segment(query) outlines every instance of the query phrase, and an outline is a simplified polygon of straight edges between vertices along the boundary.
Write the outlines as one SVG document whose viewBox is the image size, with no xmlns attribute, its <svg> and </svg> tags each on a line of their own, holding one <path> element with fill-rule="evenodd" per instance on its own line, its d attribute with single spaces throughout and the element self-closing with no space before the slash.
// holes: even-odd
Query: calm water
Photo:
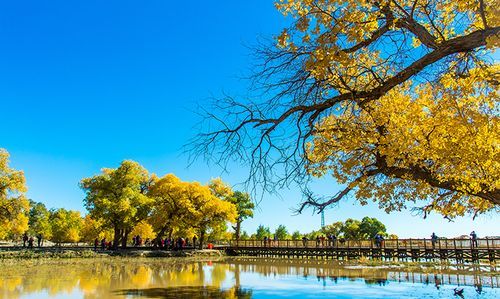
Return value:
<svg viewBox="0 0 500 299">
<path fill-rule="evenodd" d="M 46 263 L 35 265 L 3 265 L 0 274 L 0 298 L 188 298 L 192 299 L 203 298 L 400 298 L 461 298 L 454 295 L 454 288 L 463 289 L 463 298 L 500 298 L 499 277 L 489 273 L 475 274 L 469 269 L 452 270 L 427 273 L 405 271 L 383 268 L 344 267 L 323 261 L 281 261 L 269 259 L 236 259 L 207 262 L 182 262 L 178 260 L 126 259 L 114 259 L 110 260 L 76 260 Z"/>
</svg>

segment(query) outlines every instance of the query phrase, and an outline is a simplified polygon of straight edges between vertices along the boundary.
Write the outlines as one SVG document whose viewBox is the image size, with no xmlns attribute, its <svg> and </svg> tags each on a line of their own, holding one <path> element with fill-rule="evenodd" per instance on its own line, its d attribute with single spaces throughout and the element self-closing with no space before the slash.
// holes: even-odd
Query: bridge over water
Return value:
<svg viewBox="0 0 500 299">
<path fill-rule="evenodd" d="M 485 261 L 494 262 L 500 258 L 500 238 L 493 239 L 478 239 L 474 241 L 467 239 L 439 239 L 434 242 L 429 239 L 391 239 L 385 240 L 378 244 L 373 240 L 338 240 L 332 241 L 326 240 L 322 241 L 284 240 L 275 241 L 247 240 L 231 241 L 225 249 L 229 254 L 239 255 L 275 257 L 315 258 L 328 259 L 345 259 L 365 257 L 374 258 L 411 260 L 415 261 L 426 260 L 448 260 L 456 262 L 474 262 Z"/>
</svg>

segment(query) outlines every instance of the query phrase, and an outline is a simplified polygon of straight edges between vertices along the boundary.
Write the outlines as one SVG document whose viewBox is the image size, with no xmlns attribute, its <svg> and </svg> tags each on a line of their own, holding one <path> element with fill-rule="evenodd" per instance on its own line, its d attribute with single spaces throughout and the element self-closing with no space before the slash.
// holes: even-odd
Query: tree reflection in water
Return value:
<svg viewBox="0 0 500 299">
<path fill-rule="evenodd" d="M 368 286 L 392 287 L 392 282 L 422 283 L 440 291 L 441 285 L 470 286 L 473 293 L 484 294 L 483 287 L 498 288 L 498 280 L 495 275 L 496 271 L 477 273 L 475 268 L 427 271 L 408 271 L 386 268 L 346 267 L 331 261 L 282 259 L 236 258 L 210 262 L 206 261 L 185 261 L 177 259 L 118 259 L 38 261 L 5 264 L 1 264 L 0 279 L 0 299 L 8 298 L 13 299 L 28 295 L 35 298 L 49 298 L 63 295 L 66 298 L 83 298 L 88 299 L 119 298 L 250 298 L 257 295 L 257 289 L 251 290 L 265 284 L 267 288 L 274 289 L 275 285 L 288 281 L 287 287 L 293 288 L 306 280 L 320 288 L 332 290 L 338 282 L 344 286 L 363 281 Z M 250 276 L 254 281 L 248 281 Z"/>
<path fill-rule="evenodd" d="M 250 299 L 252 296 L 252 291 L 243 289 L 238 287 L 234 287 L 227 290 L 223 290 L 217 287 L 205 286 L 186 286 L 182 287 L 155 288 L 145 289 L 132 289 L 115 291 L 115 294 L 125 296 L 136 298 L 142 297 L 149 298 L 176 299 L 176 298 L 183 299 L 200 299 L 211 298 L 244 299 Z"/>
</svg>

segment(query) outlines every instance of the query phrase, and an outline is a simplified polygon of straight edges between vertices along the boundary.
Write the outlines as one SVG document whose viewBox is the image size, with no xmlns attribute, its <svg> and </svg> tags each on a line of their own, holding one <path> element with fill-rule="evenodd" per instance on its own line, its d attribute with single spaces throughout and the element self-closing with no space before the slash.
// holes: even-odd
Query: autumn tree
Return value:
<svg viewBox="0 0 500 299">
<path fill-rule="evenodd" d="M 82 227 L 80 233 L 81 241 L 87 242 L 93 244 L 96 238 L 100 241 L 104 238 L 110 241 L 113 237 L 113 230 L 105 226 L 102 220 L 97 220 L 93 218 L 88 213 L 83 219 Z"/>
<path fill-rule="evenodd" d="M 192 202 L 187 195 L 190 183 L 181 181 L 180 179 L 173 174 L 168 174 L 153 183 L 150 189 L 149 196 L 153 199 L 151 215 L 148 221 L 151 223 L 156 234 L 156 239 L 161 239 L 167 231 L 169 239 L 174 231 L 175 230 L 188 225 L 185 221 L 187 219 L 193 208 Z"/>
<path fill-rule="evenodd" d="M 354 219 L 349 218 L 344 222 L 342 227 L 341 227 L 340 231 L 342 234 L 343 238 L 348 239 L 364 239 L 364 236 L 360 229 L 360 227 L 361 221 Z"/>
<path fill-rule="evenodd" d="M 375 218 L 365 217 L 361 220 L 359 227 L 361 234 L 363 234 L 363 237 L 368 238 L 373 238 L 378 234 L 385 236 L 387 235 L 386 228 L 386 227 L 382 222 Z"/>
<path fill-rule="evenodd" d="M 122 162 L 118 168 L 114 169 L 106 168 L 102 169 L 102 174 L 83 179 L 80 184 L 81 188 L 85 191 L 86 195 L 84 203 L 92 218 L 103 222 L 104 227 L 108 227 L 114 230 L 113 247 L 117 248 L 120 242 L 124 248 L 127 244 L 127 239 L 134 226 L 143 220 L 148 216 L 152 202 L 152 199 L 146 195 L 153 181 L 153 177 L 137 162 L 127 160 Z"/>
<path fill-rule="evenodd" d="M 235 236 L 236 240 L 240 239 L 241 224 L 245 219 L 253 217 L 253 209 L 255 208 L 255 204 L 251 201 L 250 194 L 238 191 L 235 191 L 232 196 L 228 198 L 228 201 L 234 204 L 236 207 L 238 215 L 236 219 L 236 224 L 233 228 L 235 232 Z"/>
<path fill-rule="evenodd" d="M 499 46 L 499 5 L 492 0 L 378 0 L 281 0 L 276 3 L 277 9 L 295 22 L 281 33 L 273 46 L 261 47 L 256 53 L 261 59 L 253 83 L 259 93 L 254 100 L 239 101 L 231 97 L 216 100 L 215 109 L 207 109 L 210 132 L 204 131 L 194 143 L 194 152 L 223 165 L 233 159 L 246 162 L 250 167 L 250 178 L 269 192 L 294 180 L 304 186 L 312 178 L 330 176 L 344 186 L 338 193 L 330 197 L 318 197 L 305 188 L 306 199 L 298 210 L 311 206 L 320 211 L 352 194 L 362 205 L 374 200 L 387 212 L 412 207 L 426 215 L 433 210 L 447 217 L 469 214 L 475 215 L 492 210 L 498 211 L 500 200 L 500 132 L 498 92 L 499 68 L 492 56 Z"/>
<path fill-rule="evenodd" d="M 343 222 L 339 221 L 331 224 L 329 224 L 321 228 L 321 232 L 326 235 L 340 236 L 339 235 L 340 233 L 344 224 Z"/>
<path fill-rule="evenodd" d="M 152 225 L 145 221 L 142 221 L 135 225 L 128 240 L 132 240 L 132 236 L 136 236 L 138 235 L 144 240 L 148 239 L 153 240 L 156 236 L 153 229 Z"/>
<path fill-rule="evenodd" d="M 24 172 L 10 168 L 9 163 L 9 155 L 7 151 L 0 148 L 0 239 L 8 237 L 15 237 L 20 235 L 28 229 L 28 218 L 27 214 L 29 209 L 29 202 L 24 195 L 27 189 L 25 183 Z"/>
<path fill-rule="evenodd" d="M 265 236 L 266 237 L 270 237 L 271 234 L 270 229 L 269 227 L 266 227 L 262 225 L 259 225 L 257 228 L 255 237 L 256 237 L 257 240 L 263 240 Z"/>
<path fill-rule="evenodd" d="M 289 238 L 290 237 L 287 229 L 285 225 L 279 225 L 276 229 L 274 234 L 275 235 L 273 236 L 279 240 L 284 240 Z"/>
<path fill-rule="evenodd" d="M 52 229 L 50 219 L 50 212 L 43 203 L 37 202 L 30 202 L 29 219 L 29 230 L 30 234 L 35 235 L 41 235 L 45 239 L 51 239 L 52 235 Z"/>
<path fill-rule="evenodd" d="M 58 209 L 50 211 L 50 215 L 49 219 L 51 224 L 51 231 L 52 235 L 51 240 L 56 243 L 69 242 L 73 243 L 80 241 L 80 231 L 82 227 L 83 221 L 79 211 L 75 211 L 67 210 L 63 208 Z"/>
<path fill-rule="evenodd" d="M 294 231 L 291 236 L 291 239 L 294 240 L 300 240 L 302 237 L 302 233 L 301 235 L 300 231 L 296 230 L 298 231 Z"/>
<path fill-rule="evenodd" d="M 250 237 L 246 231 L 242 231 L 240 235 L 240 239 L 242 240 L 246 240 L 250 239 Z"/>
<path fill-rule="evenodd" d="M 224 199 L 226 199 L 232 195 L 231 189 L 221 181 L 217 179 L 210 182 L 209 185 L 203 185 L 197 182 L 190 183 L 186 193 L 188 200 L 192 202 L 193 207 L 188 218 L 192 227 L 196 228 L 198 233 L 200 250 L 202 248 L 206 235 L 210 230 L 219 228 L 222 223 L 229 222 L 233 223 L 236 221 L 237 213 L 235 205 Z"/>
</svg>

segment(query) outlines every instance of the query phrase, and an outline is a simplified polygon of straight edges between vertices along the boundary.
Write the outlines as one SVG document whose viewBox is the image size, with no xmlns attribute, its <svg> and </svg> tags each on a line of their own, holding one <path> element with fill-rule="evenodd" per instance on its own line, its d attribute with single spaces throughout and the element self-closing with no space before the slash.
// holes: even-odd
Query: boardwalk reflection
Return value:
<svg viewBox="0 0 500 299">
<path fill-rule="evenodd" d="M 83 260 L 51 262 L 26 266 L 12 265 L 3 265 L 0 274 L 0 298 L 19 298 L 25 295 L 36 295 L 36 298 L 49 298 L 57 295 L 67 298 L 189 298 L 252 298 L 252 292 L 246 280 L 250 275 L 258 275 L 259 279 L 287 277 L 294 276 L 301 279 L 316 280 L 319 288 L 345 281 L 363 281 L 368 285 L 383 286 L 392 281 L 428 284 L 438 289 L 443 285 L 473 285 L 480 294 L 484 287 L 499 288 L 498 276 L 486 273 L 478 274 L 474 270 L 486 270 L 476 268 L 450 269 L 429 273 L 421 271 L 400 271 L 388 268 L 343 267 L 328 261 L 253 259 L 246 258 L 209 262 L 201 262 L 181 263 L 181 261 L 144 259 L 128 260 Z"/>
</svg>

